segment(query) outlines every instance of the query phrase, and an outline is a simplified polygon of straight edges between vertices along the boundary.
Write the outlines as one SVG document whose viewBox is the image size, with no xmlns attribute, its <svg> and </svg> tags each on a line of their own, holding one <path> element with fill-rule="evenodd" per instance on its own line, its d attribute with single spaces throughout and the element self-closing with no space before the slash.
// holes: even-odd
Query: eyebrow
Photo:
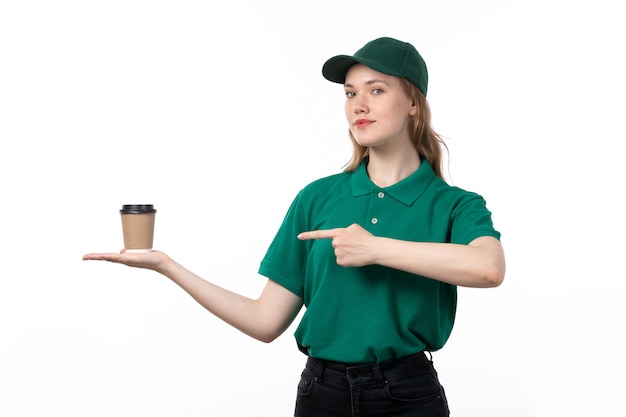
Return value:
<svg viewBox="0 0 626 417">
<path fill-rule="evenodd" d="M 373 79 L 365 82 L 366 85 L 376 84 L 377 83 L 381 83 L 386 85 L 389 86 L 389 85 L 386 81 L 379 79 Z M 344 85 L 345 88 L 354 88 L 354 86 L 352 84 L 346 83 Z"/>
</svg>

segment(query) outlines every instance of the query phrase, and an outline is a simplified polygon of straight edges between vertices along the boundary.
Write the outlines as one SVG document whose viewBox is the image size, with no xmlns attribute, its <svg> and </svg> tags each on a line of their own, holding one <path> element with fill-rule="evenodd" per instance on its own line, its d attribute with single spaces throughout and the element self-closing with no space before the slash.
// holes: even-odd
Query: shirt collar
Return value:
<svg viewBox="0 0 626 417">
<path fill-rule="evenodd" d="M 352 192 L 355 197 L 362 196 L 375 192 L 383 191 L 393 198 L 408 206 L 412 205 L 426 189 L 435 177 L 434 171 L 428 161 L 422 159 L 420 166 L 414 173 L 397 183 L 391 186 L 383 188 L 378 186 L 371 181 L 366 171 L 367 163 L 365 158 L 353 173 L 351 180 L 351 184 Z"/>
</svg>

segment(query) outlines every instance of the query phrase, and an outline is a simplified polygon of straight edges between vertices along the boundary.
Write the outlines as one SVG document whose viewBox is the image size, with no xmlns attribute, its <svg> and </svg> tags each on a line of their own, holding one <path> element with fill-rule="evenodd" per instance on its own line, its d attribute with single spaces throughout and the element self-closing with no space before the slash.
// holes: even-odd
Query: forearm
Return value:
<svg viewBox="0 0 626 417">
<path fill-rule="evenodd" d="M 469 245 L 464 245 L 441 243 L 411 242 L 377 237 L 378 243 L 374 252 L 374 263 L 419 275 L 454 285 L 486 288 L 500 285 L 504 277 L 505 265 L 503 252 L 499 242 L 495 238 L 485 237 L 477 239 Z"/>
<path fill-rule="evenodd" d="M 265 308 L 264 304 L 258 299 L 252 299 L 223 288 L 205 280 L 174 261 L 170 259 L 158 271 L 169 278 L 185 291 L 201 305 L 214 315 L 235 328 L 256 339 L 266 342 L 270 342 L 283 332 L 289 323 L 273 314 L 271 309 Z"/>
</svg>

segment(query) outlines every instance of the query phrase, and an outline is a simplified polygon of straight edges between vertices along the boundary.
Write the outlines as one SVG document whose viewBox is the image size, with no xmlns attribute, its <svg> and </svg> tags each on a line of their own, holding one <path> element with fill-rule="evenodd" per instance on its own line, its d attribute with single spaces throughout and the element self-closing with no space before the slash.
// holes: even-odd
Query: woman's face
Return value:
<svg viewBox="0 0 626 417">
<path fill-rule="evenodd" d="M 361 64 L 355 64 L 348 71 L 344 86 L 346 95 L 345 114 L 352 134 L 359 145 L 371 148 L 380 147 L 387 147 L 396 145 L 404 146 L 410 142 L 409 119 L 416 114 L 417 109 L 410 97 L 406 94 L 399 82 L 399 78 L 381 73 Z"/>
</svg>

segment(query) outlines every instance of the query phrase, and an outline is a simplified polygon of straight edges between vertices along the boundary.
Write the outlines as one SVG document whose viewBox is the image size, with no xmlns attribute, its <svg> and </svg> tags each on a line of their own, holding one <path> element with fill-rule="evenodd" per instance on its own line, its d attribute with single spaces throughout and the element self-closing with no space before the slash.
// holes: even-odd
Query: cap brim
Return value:
<svg viewBox="0 0 626 417">
<path fill-rule="evenodd" d="M 350 67 L 359 62 L 351 56 L 345 55 L 338 55 L 327 60 L 322 68 L 322 73 L 325 78 L 330 81 L 337 83 L 344 84 L 346 75 Z"/>
<path fill-rule="evenodd" d="M 362 58 L 357 58 L 353 56 L 343 55 L 338 55 L 327 60 L 322 68 L 322 75 L 328 80 L 336 83 L 345 84 L 346 75 L 351 66 L 355 64 L 360 63 L 375 70 L 389 75 L 400 76 L 397 72 L 387 68 L 375 61 Z"/>
</svg>

